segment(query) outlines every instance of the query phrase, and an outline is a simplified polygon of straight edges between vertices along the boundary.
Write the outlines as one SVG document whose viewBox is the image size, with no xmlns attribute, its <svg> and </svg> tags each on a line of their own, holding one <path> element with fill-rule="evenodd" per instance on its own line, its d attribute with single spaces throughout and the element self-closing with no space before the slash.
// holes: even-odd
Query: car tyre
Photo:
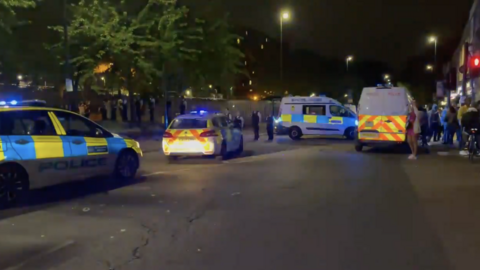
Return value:
<svg viewBox="0 0 480 270">
<path fill-rule="evenodd" d="M 355 129 L 354 127 L 350 127 L 345 130 L 344 135 L 345 136 L 347 140 L 354 140 L 356 135 Z"/>
<path fill-rule="evenodd" d="M 0 209 L 5 207 L 9 207 L 13 205 L 21 202 L 27 199 L 29 190 L 29 178 L 27 173 L 24 168 L 17 164 L 5 164 L 0 166 Z"/>
<path fill-rule="evenodd" d="M 117 159 L 115 166 L 114 176 L 122 180 L 128 180 L 133 179 L 136 175 L 137 171 L 139 167 L 139 160 L 137 155 L 134 151 L 134 150 L 129 149 L 121 152 Z"/>
<path fill-rule="evenodd" d="M 295 126 L 296 127 L 291 127 L 289 130 L 289 137 L 293 140 L 299 140 L 302 136 L 303 135 L 301 129 Z"/>
</svg>

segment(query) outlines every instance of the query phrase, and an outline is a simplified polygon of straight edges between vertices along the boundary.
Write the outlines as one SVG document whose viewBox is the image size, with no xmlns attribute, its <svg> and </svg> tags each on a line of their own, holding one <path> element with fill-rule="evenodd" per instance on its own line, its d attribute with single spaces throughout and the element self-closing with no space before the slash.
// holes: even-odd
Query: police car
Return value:
<svg viewBox="0 0 480 270">
<path fill-rule="evenodd" d="M 354 139 L 355 137 L 358 121 L 356 114 L 334 99 L 326 97 L 284 97 L 281 102 L 279 115 L 281 116 L 275 121 L 277 135 L 282 132 L 288 133 L 291 139 L 296 140 L 300 139 L 304 135 L 337 135 L 344 136 L 348 139 Z"/>
<path fill-rule="evenodd" d="M 4 102 L 0 101 L 0 207 L 25 198 L 29 190 L 76 180 L 105 175 L 113 175 L 118 179 L 128 179 L 134 177 L 139 167 L 139 160 L 142 155 L 139 143 L 110 132 L 86 118 L 75 113 L 66 110 L 44 107 L 39 102 L 39 106 L 22 106 L 33 103 L 28 102 L 24 103 L 15 101 Z"/>
<path fill-rule="evenodd" d="M 174 160 L 181 156 L 217 156 L 223 159 L 227 159 L 231 153 L 238 154 L 243 153 L 243 136 L 241 130 L 228 121 L 225 115 L 217 113 L 210 113 L 203 110 L 193 111 L 188 114 L 178 116 L 173 120 L 164 134 L 162 144 L 163 151 L 169 160 Z"/>
</svg>

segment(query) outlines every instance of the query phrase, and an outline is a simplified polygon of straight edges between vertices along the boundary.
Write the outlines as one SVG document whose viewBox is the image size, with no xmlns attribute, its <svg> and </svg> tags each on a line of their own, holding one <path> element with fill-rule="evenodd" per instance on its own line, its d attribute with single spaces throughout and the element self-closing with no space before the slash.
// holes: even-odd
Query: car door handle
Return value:
<svg viewBox="0 0 480 270">
<path fill-rule="evenodd" d="M 16 140 L 15 143 L 17 144 L 24 145 L 29 143 L 29 141 L 22 139 L 18 140 Z"/>
<path fill-rule="evenodd" d="M 80 140 L 75 140 L 71 142 L 74 143 L 72 144 L 79 145 L 84 143 L 84 142 Z"/>
</svg>

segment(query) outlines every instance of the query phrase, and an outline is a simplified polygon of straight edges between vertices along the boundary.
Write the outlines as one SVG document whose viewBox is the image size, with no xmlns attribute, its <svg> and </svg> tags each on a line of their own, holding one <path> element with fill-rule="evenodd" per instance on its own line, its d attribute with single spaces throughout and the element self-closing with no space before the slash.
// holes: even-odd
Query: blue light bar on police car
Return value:
<svg viewBox="0 0 480 270">
<path fill-rule="evenodd" d="M 7 104 L 5 101 L 0 101 L 0 106 L 3 106 Z"/>
<path fill-rule="evenodd" d="M 9 103 L 12 105 L 16 105 L 19 103 L 15 100 L 14 100 Z"/>
</svg>

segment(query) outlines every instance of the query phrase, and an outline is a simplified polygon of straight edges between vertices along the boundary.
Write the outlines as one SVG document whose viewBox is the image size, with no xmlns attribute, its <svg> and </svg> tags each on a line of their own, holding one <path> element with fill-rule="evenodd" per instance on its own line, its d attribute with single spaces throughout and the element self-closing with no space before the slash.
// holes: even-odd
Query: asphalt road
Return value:
<svg viewBox="0 0 480 270">
<path fill-rule="evenodd" d="M 415 161 L 407 160 L 407 155 L 401 151 L 371 150 L 357 154 L 350 143 L 343 140 L 313 138 L 294 142 L 285 137 L 271 143 L 261 141 L 247 143 L 244 156 L 224 162 L 201 159 L 187 159 L 168 165 L 161 154 L 153 150 L 145 155 L 141 175 L 136 181 L 122 185 L 101 178 L 38 191 L 32 205 L 0 212 L 0 269 L 72 270 L 137 269 L 252 269 L 319 269 L 332 270 L 477 269 L 480 250 L 480 195 L 480 161 L 474 164 L 456 156 L 424 155 Z"/>
</svg>

